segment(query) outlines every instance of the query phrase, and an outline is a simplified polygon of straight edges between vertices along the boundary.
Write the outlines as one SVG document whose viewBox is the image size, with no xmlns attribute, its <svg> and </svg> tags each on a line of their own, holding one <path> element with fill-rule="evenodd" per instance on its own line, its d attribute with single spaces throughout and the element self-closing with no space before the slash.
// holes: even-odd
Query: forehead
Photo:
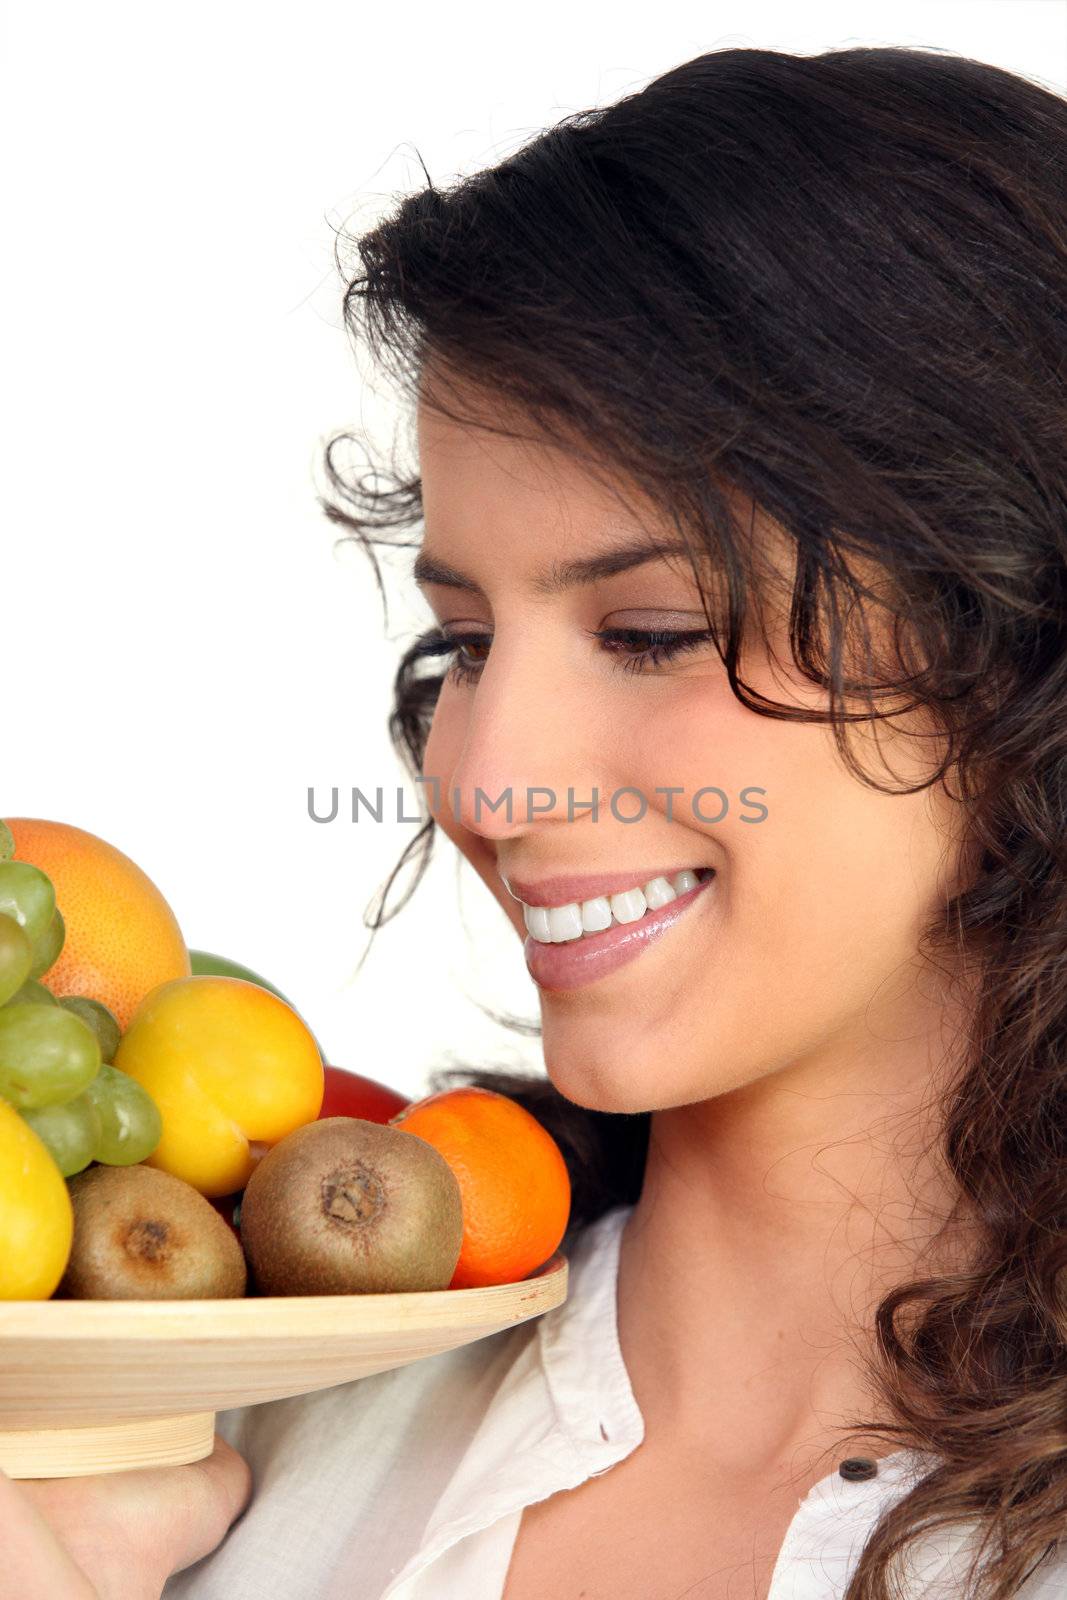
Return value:
<svg viewBox="0 0 1067 1600">
<path fill-rule="evenodd" d="M 560 428 L 560 439 L 548 438 L 532 419 L 490 391 L 450 380 L 435 387 L 433 404 L 420 392 L 416 418 L 423 510 L 429 539 L 460 537 L 476 533 L 487 517 L 500 538 L 513 526 L 524 531 L 527 543 L 595 543 L 609 534 L 646 531 L 662 536 L 672 526 L 671 519 L 633 483 L 627 481 Z"/>
<path fill-rule="evenodd" d="M 424 527 L 423 553 L 475 576 L 458 587 L 476 588 L 516 582 L 533 596 L 560 595 L 611 573 L 576 579 L 577 570 L 640 544 L 669 544 L 674 552 L 636 567 L 634 576 L 651 604 L 677 596 L 676 579 L 695 580 L 715 616 L 724 617 L 728 585 L 723 554 L 714 529 L 696 534 L 671 515 L 622 470 L 594 457 L 589 446 L 561 427 L 558 438 L 545 438 L 533 421 L 490 388 L 438 371 L 426 393 L 420 386 L 417 420 Z M 736 484 L 716 476 L 744 595 L 744 639 L 769 648 L 790 681 L 797 669 L 788 627 L 797 574 L 798 540 Z M 899 602 L 887 566 L 859 547 L 852 548 L 848 536 L 818 541 L 823 557 L 834 556 L 830 568 L 821 568 L 843 613 L 844 654 L 861 682 L 873 656 L 881 667 L 896 665 L 894 613 Z M 821 585 L 815 601 L 817 631 L 826 627 L 829 593 Z M 844 574 L 857 585 L 855 606 L 840 584 Z"/>
<path fill-rule="evenodd" d="M 652 497 L 617 465 L 610 464 L 563 422 L 552 424 L 559 433 L 549 439 L 531 417 L 486 383 L 476 382 L 439 363 L 423 367 L 416 416 L 426 548 L 446 562 L 451 554 L 461 566 L 463 553 L 476 541 L 480 558 L 500 567 L 557 564 L 580 554 L 587 556 L 643 539 L 671 544 L 685 553 L 666 558 L 672 571 L 698 577 L 709 593 L 718 594 L 725 583 L 723 555 L 714 533 L 696 533 Z M 749 605 L 776 616 L 789 603 L 795 575 L 796 543 L 787 531 L 755 503 L 750 495 L 721 476 L 715 476 L 724 514 L 731 520 L 731 541 L 740 558 Z"/>
</svg>

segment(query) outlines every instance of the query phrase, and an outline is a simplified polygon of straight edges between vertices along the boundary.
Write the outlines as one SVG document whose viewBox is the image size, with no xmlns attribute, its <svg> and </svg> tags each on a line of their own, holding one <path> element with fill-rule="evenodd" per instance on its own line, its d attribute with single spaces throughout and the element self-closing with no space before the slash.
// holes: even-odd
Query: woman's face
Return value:
<svg viewBox="0 0 1067 1600">
<path fill-rule="evenodd" d="M 843 766 L 827 726 L 763 718 L 737 701 L 710 637 L 658 664 L 632 660 L 644 641 L 624 635 L 612 646 L 592 635 L 604 629 L 699 631 L 708 624 L 685 556 L 664 556 L 583 581 L 563 568 L 650 538 L 676 543 L 674 531 L 648 507 L 642 522 L 562 451 L 463 426 L 421 405 L 418 422 L 425 533 L 420 560 L 437 564 L 420 586 L 445 634 L 469 640 L 457 653 L 473 677 L 442 684 L 425 755 L 426 794 L 435 818 L 488 885 L 524 946 L 540 997 L 546 1070 L 561 1093 L 578 1104 L 614 1112 L 652 1110 L 707 1099 L 832 1051 L 862 1048 L 874 998 L 907 1019 L 920 931 L 955 885 L 954 806 L 940 785 L 903 797 L 865 787 Z M 550 905 L 596 899 L 685 869 L 715 873 L 678 904 L 576 939 L 540 944 L 528 933 L 522 904 L 504 883 L 529 885 L 526 898 Z M 784 608 L 769 620 L 773 652 L 761 645 L 740 664 L 745 683 L 778 701 L 822 707 L 824 694 L 799 676 L 788 652 Z M 864 768 L 896 786 L 929 770 L 931 747 L 882 725 L 876 742 L 888 766 L 878 766 L 870 730 L 854 741 Z M 551 884 L 548 880 L 600 876 L 616 885 Z M 575 926 L 564 911 L 549 930 Z M 642 902 L 614 902 L 629 916 Z M 464 582 L 441 582 L 445 566 Z"/>
</svg>

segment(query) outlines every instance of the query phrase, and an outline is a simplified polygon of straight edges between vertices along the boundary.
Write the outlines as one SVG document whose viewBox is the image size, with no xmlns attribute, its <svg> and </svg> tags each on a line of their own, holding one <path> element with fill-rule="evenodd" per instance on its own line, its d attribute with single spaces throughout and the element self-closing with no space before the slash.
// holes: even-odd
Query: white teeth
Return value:
<svg viewBox="0 0 1067 1600">
<path fill-rule="evenodd" d="M 547 908 L 540 906 L 529 906 L 523 903 L 523 911 L 526 928 L 531 935 L 539 942 L 552 942 L 549 930 L 548 913 Z"/>
<path fill-rule="evenodd" d="M 666 877 L 660 876 L 652 880 L 644 886 L 643 893 L 649 909 L 658 909 L 662 906 L 677 898 L 677 891 Z"/>
<path fill-rule="evenodd" d="M 614 923 L 625 924 L 637 921 L 650 909 L 657 910 L 697 886 L 702 881 L 696 870 L 687 869 L 676 874 L 673 880 L 661 875 L 640 886 L 608 896 L 598 896 L 582 902 L 553 907 L 522 905 L 526 929 L 536 941 L 544 943 L 573 941 L 584 934 L 602 931 Z"/>
<path fill-rule="evenodd" d="M 564 942 L 580 937 L 583 931 L 580 907 L 577 903 L 570 903 L 562 907 L 548 907 L 548 926 L 551 942 Z"/>
<path fill-rule="evenodd" d="M 582 902 L 581 909 L 583 932 L 591 933 L 604 930 L 611 925 L 612 919 L 611 905 L 606 897 L 596 897 L 590 900 Z"/>
<path fill-rule="evenodd" d="M 617 921 L 624 924 L 638 920 L 647 911 L 647 903 L 641 889 L 635 889 L 611 895 L 610 901 L 613 914 Z"/>
</svg>

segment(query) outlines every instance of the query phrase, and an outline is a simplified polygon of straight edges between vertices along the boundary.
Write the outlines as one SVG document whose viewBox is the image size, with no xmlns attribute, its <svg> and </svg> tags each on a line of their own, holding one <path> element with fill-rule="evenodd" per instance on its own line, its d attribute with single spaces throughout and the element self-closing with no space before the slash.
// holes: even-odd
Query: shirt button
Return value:
<svg viewBox="0 0 1067 1600">
<path fill-rule="evenodd" d="M 878 1467 L 876 1460 L 868 1458 L 847 1458 L 839 1463 L 839 1473 L 842 1478 L 849 1481 L 859 1481 L 873 1478 L 877 1475 Z"/>
</svg>

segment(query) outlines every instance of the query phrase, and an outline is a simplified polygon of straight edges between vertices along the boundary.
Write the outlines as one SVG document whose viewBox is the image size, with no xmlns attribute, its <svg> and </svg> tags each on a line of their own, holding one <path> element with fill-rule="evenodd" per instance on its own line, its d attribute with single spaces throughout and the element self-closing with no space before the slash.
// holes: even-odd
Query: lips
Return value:
<svg viewBox="0 0 1067 1600">
<path fill-rule="evenodd" d="M 505 886 L 514 898 L 532 906 L 558 906 L 622 892 L 637 888 L 657 877 L 672 879 L 680 872 L 692 868 L 693 862 L 686 860 L 671 866 L 655 865 L 627 869 L 623 871 L 582 876 L 567 874 L 535 880 L 522 879 L 509 873 L 500 873 Z"/>
<path fill-rule="evenodd" d="M 691 910 L 697 915 L 696 904 L 717 882 L 716 875 L 712 875 L 658 910 L 651 910 L 634 922 L 616 924 L 599 932 L 561 943 L 541 943 L 528 934 L 523 946 L 528 972 L 541 989 L 551 991 L 563 991 L 586 987 L 638 957 L 678 924 L 688 920 Z M 703 906 L 714 906 L 717 895 L 701 901 Z"/>
</svg>

